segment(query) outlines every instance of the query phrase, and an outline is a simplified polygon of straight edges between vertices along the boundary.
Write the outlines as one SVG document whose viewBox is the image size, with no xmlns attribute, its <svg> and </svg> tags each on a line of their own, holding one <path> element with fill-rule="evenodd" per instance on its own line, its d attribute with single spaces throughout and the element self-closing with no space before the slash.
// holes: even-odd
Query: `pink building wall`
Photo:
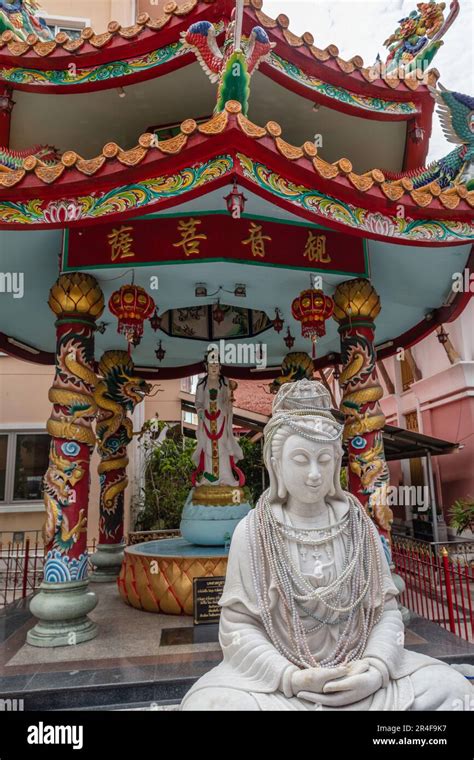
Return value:
<svg viewBox="0 0 474 760">
<path fill-rule="evenodd" d="M 474 302 L 472 298 L 463 314 L 452 323 L 444 326 L 458 358 L 451 362 L 444 348 L 434 334 L 412 347 L 411 351 L 422 378 L 413 383 L 408 390 L 403 391 L 401 379 L 401 365 L 395 356 L 383 362 L 395 387 L 395 394 L 385 396 L 381 404 L 388 423 L 406 427 L 405 415 L 417 411 L 419 432 L 431 436 L 459 444 L 459 449 L 449 455 L 432 457 L 438 502 L 443 508 L 445 519 L 450 520 L 447 511 L 456 499 L 474 494 Z M 392 483 L 397 486 L 401 481 L 409 486 L 409 465 L 395 462 L 390 464 Z"/>
</svg>

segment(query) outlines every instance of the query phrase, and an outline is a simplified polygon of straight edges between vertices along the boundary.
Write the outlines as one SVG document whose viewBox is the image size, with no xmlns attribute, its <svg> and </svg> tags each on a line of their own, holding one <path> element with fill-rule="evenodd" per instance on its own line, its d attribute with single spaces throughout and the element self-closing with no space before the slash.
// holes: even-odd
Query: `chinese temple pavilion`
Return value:
<svg viewBox="0 0 474 760">
<path fill-rule="evenodd" d="M 340 364 L 351 487 L 365 502 L 386 538 L 391 522 L 379 493 L 388 476 L 380 432 L 384 424 L 376 361 L 409 347 L 462 312 L 471 294 L 452 291 L 453 274 L 469 270 L 473 260 L 474 152 L 474 98 L 442 88 L 439 71 L 428 67 L 458 13 L 458 3 L 421 3 L 387 41 L 388 61 L 367 65 L 358 55 L 345 61 L 334 44 L 321 50 L 311 32 L 295 35 L 285 14 L 270 19 L 260 0 L 192 0 L 166 3 L 156 19 L 142 13 L 132 28 L 110 23 L 106 31 L 86 29 L 73 41 L 64 32 L 51 39 L 26 2 L 16 2 L 26 21 L 20 28 L 3 2 L 0 43 L 0 248 L 3 273 L 24 273 L 25 298 L 0 300 L 0 350 L 24 360 L 56 366 L 48 431 L 52 437 L 50 465 L 45 477 L 47 555 L 43 587 L 31 607 L 40 620 L 27 639 L 38 647 L 70 644 L 64 625 L 81 642 L 97 634 L 87 615 L 96 602 L 88 587 L 86 541 L 91 449 L 99 442 L 102 497 L 100 539 L 102 553 L 122 547 L 126 452 L 132 433 L 127 415 L 148 391 L 150 381 L 202 373 L 204 356 L 210 343 L 256 348 L 235 362 L 222 359 L 224 374 L 237 380 L 257 377 L 254 356 L 266 354 L 257 378 L 273 382 L 284 370 L 286 379 L 299 378 L 316 369 Z M 452 152 L 425 166 L 436 102 Z M 115 451 L 106 448 L 111 429 L 119 443 Z"/>
</svg>

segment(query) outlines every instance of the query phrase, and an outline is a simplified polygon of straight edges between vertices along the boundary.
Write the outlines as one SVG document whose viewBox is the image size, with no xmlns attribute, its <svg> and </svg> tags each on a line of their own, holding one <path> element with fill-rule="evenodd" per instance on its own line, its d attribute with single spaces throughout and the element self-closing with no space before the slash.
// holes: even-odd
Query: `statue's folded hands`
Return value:
<svg viewBox="0 0 474 760">
<path fill-rule="evenodd" d="M 318 697 L 325 691 L 326 684 L 333 681 L 336 683 L 345 680 L 344 677 L 349 673 L 349 666 L 344 665 L 334 668 L 317 667 L 298 670 L 292 674 L 291 680 L 292 694 L 299 696 L 301 692 L 305 692 L 310 693 L 313 698 L 311 701 L 319 701 Z"/>
<path fill-rule="evenodd" d="M 371 695 L 377 691 L 382 684 L 382 675 L 378 669 L 363 659 L 338 668 L 314 668 L 301 671 L 301 677 L 293 676 L 294 684 L 302 683 L 306 687 L 295 692 L 297 697 L 312 702 L 329 706 L 340 706 L 352 704 Z M 317 687 L 310 690 L 306 690 L 310 684 Z"/>
</svg>

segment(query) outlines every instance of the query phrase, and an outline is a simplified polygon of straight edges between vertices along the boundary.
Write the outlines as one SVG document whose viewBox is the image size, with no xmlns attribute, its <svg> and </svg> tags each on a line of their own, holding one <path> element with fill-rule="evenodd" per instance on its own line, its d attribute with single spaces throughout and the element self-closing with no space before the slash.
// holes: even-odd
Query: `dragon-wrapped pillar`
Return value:
<svg viewBox="0 0 474 760">
<path fill-rule="evenodd" d="M 90 458 L 95 445 L 95 434 L 92 425 L 97 411 L 93 395 L 97 380 L 93 367 L 95 322 L 103 312 L 104 298 L 98 283 L 92 276 L 82 273 L 61 274 L 51 289 L 48 303 L 56 318 L 56 373 L 48 396 L 53 406 L 46 428 L 51 437 L 49 466 L 44 478 L 44 495 L 46 518 L 43 530 L 45 549 L 44 578 L 39 591 L 30 604 L 31 612 L 40 620 L 28 633 L 27 642 L 35 646 L 49 647 L 75 644 L 92 639 L 97 633 L 97 626 L 87 617 L 97 604 L 96 594 L 88 590 L 87 518 L 90 478 Z"/>
<path fill-rule="evenodd" d="M 132 413 L 139 402 L 149 393 L 151 388 L 143 379 L 136 377 L 134 364 L 127 351 L 111 350 L 104 353 L 99 363 L 99 374 L 101 378 L 96 387 L 94 397 L 97 407 L 97 424 L 96 428 L 97 442 L 100 461 L 98 469 L 100 485 L 99 540 L 96 553 L 91 557 L 91 563 L 95 567 L 90 579 L 97 582 L 106 582 L 115 581 L 119 573 L 123 558 L 124 514 L 124 497 L 128 481 L 126 472 L 128 463 L 127 448 L 133 437 L 132 421 L 127 415 Z"/>
<path fill-rule="evenodd" d="M 10 144 L 11 115 L 15 103 L 12 96 L 12 90 L 8 85 L 0 83 L 0 148 L 8 148 Z"/>
<path fill-rule="evenodd" d="M 341 410 L 345 416 L 344 438 L 348 452 L 348 475 L 349 489 L 365 507 L 375 522 L 383 543 L 389 562 L 391 562 L 391 543 L 390 534 L 393 515 L 387 503 L 387 488 L 389 484 L 389 471 L 385 458 L 382 432 L 385 421 L 379 402 L 383 394 L 376 367 L 376 352 L 374 344 L 375 320 L 381 309 L 379 296 L 369 281 L 362 277 L 342 282 L 337 288 L 334 295 L 334 319 L 338 322 L 341 341 L 342 370 L 339 381 L 342 393 Z"/>
</svg>

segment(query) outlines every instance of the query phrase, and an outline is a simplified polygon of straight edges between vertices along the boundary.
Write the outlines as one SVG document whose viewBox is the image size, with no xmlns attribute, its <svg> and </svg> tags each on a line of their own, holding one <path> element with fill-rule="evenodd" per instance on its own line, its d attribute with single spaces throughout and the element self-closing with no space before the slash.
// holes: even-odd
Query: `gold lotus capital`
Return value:
<svg viewBox="0 0 474 760">
<path fill-rule="evenodd" d="M 364 278 L 353 278 L 355 279 L 345 281 L 339 284 L 333 296 L 335 306 L 333 315 L 335 320 L 340 323 L 345 323 L 351 320 L 361 320 L 374 321 L 381 310 L 380 298 L 370 281 Z"/>
<path fill-rule="evenodd" d="M 52 311 L 58 316 L 77 314 L 95 319 L 100 317 L 104 309 L 104 297 L 101 289 L 95 278 L 87 273 L 73 272 L 60 275 L 50 291 L 48 303 Z"/>
</svg>

